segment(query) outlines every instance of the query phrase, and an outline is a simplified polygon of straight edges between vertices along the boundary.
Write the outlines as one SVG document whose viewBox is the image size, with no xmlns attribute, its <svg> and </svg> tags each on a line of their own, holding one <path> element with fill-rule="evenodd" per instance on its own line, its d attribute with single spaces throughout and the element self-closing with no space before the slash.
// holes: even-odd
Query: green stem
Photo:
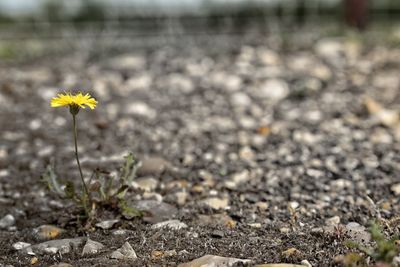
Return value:
<svg viewBox="0 0 400 267">
<path fill-rule="evenodd" d="M 81 167 L 79 158 L 78 153 L 77 136 L 77 130 L 76 119 L 76 115 L 73 114 L 73 123 L 74 139 L 75 151 L 75 155 L 77 163 L 79 170 L 84 192 L 87 198 L 89 198 L 89 192 L 86 185 L 83 177 L 83 173 Z"/>
</svg>

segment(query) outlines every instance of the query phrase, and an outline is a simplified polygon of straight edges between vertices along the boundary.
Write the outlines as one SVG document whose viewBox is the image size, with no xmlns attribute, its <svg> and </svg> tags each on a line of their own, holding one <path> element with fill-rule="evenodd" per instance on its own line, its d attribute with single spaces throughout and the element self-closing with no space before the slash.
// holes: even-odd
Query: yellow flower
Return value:
<svg viewBox="0 0 400 267">
<path fill-rule="evenodd" d="M 85 105 L 89 107 L 90 109 L 94 109 L 97 105 L 97 101 L 93 98 L 92 98 L 88 92 L 84 96 L 82 93 L 78 93 L 74 95 L 70 93 L 65 93 L 63 94 L 58 94 L 58 97 L 54 97 L 51 101 L 51 107 L 57 107 L 68 106 L 71 108 L 77 109 L 81 108 L 85 109 Z"/>
</svg>

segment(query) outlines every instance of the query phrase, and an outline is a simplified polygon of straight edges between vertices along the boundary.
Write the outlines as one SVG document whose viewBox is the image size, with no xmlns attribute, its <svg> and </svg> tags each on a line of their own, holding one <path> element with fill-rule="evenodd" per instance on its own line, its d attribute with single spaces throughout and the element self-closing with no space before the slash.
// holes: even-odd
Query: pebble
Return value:
<svg viewBox="0 0 400 267">
<path fill-rule="evenodd" d="M 79 238 L 73 238 L 53 240 L 48 241 L 34 245 L 30 246 L 20 250 L 20 251 L 29 254 L 27 255 L 46 254 L 54 254 L 58 253 L 62 254 L 66 254 L 70 253 L 72 249 L 74 249 L 78 247 L 84 242 L 86 238 L 82 237 L 77 237 Z"/>
<path fill-rule="evenodd" d="M 142 163 L 137 172 L 138 176 L 148 176 L 155 175 L 157 176 L 164 172 L 170 164 L 168 161 L 163 158 L 159 157 L 150 157 L 145 159 L 144 160 L 143 158 Z"/>
<path fill-rule="evenodd" d="M 13 244 L 12 247 L 16 250 L 20 250 L 30 246 L 31 244 L 29 243 L 21 242 L 17 242 Z"/>
<path fill-rule="evenodd" d="M 102 221 L 98 223 L 95 224 L 95 226 L 105 230 L 112 228 L 115 224 L 119 222 L 118 218 L 113 220 L 108 220 Z"/>
<path fill-rule="evenodd" d="M 210 267 L 215 266 L 224 267 L 233 266 L 234 264 L 241 263 L 250 264 L 252 260 L 233 258 L 224 257 L 213 255 L 206 255 L 202 257 L 191 261 L 186 263 L 179 264 L 178 267 Z"/>
<path fill-rule="evenodd" d="M 311 263 L 307 260 L 302 260 L 301 263 L 301 265 L 309 267 L 312 267 Z"/>
<path fill-rule="evenodd" d="M 49 266 L 51 267 L 75 267 L 73 265 L 66 263 L 59 263 L 57 264 Z"/>
<path fill-rule="evenodd" d="M 241 92 L 235 92 L 231 97 L 231 101 L 232 105 L 240 107 L 244 107 L 249 106 L 252 102 L 251 98 L 246 94 Z"/>
<path fill-rule="evenodd" d="M 157 188 L 158 184 L 158 180 L 150 177 L 148 178 L 142 178 L 136 179 L 133 183 L 132 181 L 132 185 L 134 188 L 138 188 L 146 192 L 150 192 L 155 190 Z"/>
<path fill-rule="evenodd" d="M 350 237 L 349 238 L 358 243 L 361 244 L 369 243 L 371 239 L 371 234 L 368 232 L 367 232 L 365 227 L 355 222 L 350 222 L 345 226 L 346 230 L 346 234 Z"/>
<path fill-rule="evenodd" d="M 289 93 L 289 87 L 287 83 L 283 80 L 279 79 L 270 79 L 261 84 L 260 88 L 259 89 L 259 95 L 263 98 L 275 101 L 279 101 L 287 97 Z"/>
<path fill-rule="evenodd" d="M 1 219 L 0 220 L 0 229 L 6 229 L 11 227 L 15 225 L 16 221 L 13 215 L 9 214 L 8 214 Z"/>
<path fill-rule="evenodd" d="M 129 242 L 125 242 L 123 246 L 112 253 L 110 257 L 111 259 L 128 260 L 136 259 L 137 257 L 136 253 L 133 249 Z"/>
<path fill-rule="evenodd" d="M 392 192 L 394 192 L 395 195 L 398 196 L 400 195 L 400 183 L 396 183 L 398 184 L 393 184 L 390 188 Z"/>
<path fill-rule="evenodd" d="M 189 227 L 184 223 L 178 220 L 167 220 L 169 221 L 160 222 L 153 225 L 152 226 L 151 228 L 154 229 L 168 228 L 173 230 L 177 230 Z"/>
<path fill-rule="evenodd" d="M 228 198 L 224 198 L 210 197 L 212 198 L 208 198 L 201 201 L 201 203 L 206 205 L 216 210 L 221 209 L 227 209 L 229 204 L 229 202 Z"/>
<path fill-rule="evenodd" d="M 95 254 L 97 253 L 104 248 L 104 245 L 102 243 L 88 239 L 86 243 L 83 248 L 82 252 L 82 256 L 87 255 Z"/>
<path fill-rule="evenodd" d="M 334 225 L 338 225 L 340 222 L 340 217 L 338 216 L 334 216 L 330 218 L 328 218 L 325 222 L 325 224 L 329 226 Z"/>
<path fill-rule="evenodd" d="M 235 173 L 231 175 L 231 179 L 227 180 L 224 184 L 225 186 L 226 187 L 230 189 L 236 189 L 238 185 L 239 185 L 246 182 L 250 179 L 250 172 L 247 170 L 243 170 L 243 171 L 236 173 Z"/>
<path fill-rule="evenodd" d="M 34 233 L 35 237 L 39 240 L 46 240 L 53 239 L 57 237 L 62 233 L 64 232 L 64 230 L 58 227 L 51 225 L 42 225 L 34 229 Z"/>
<path fill-rule="evenodd" d="M 143 220 L 144 220 L 151 223 L 156 223 L 164 221 L 172 218 L 176 215 L 178 211 L 176 207 L 175 207 L 170 204 L 153 200 L 143 200 L 137 202 L 133 204 L 133 207 L 145 213 L 144 214 Z"/>
<path fill-rule="evenodd" d="M 213 227 L 217 226 L 221 226 L 230 228 L 234 228 L 236 225 L 236 221 L 233 220 L 229 215 L 225 214 L 214 214 L 212 215 L 198 215 L 197 223 L 202 226 L 209 226 Z"/>
</svg>

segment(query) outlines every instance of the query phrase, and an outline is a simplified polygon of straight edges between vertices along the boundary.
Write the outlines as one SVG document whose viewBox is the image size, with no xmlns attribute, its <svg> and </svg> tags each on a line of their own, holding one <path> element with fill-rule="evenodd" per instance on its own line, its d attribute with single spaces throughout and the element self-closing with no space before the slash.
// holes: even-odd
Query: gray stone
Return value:
<svg viewBox="0 0 400 267">
<path fill-rule="evenodd" d="M 174 230 L 178 230 L 183 228 L 187 228 L 188 226 L 184 223 L 178 220 L 167 220 L 169 221 L 160 222 L 152 226 L 152 229 L 156 229 L 167 228 Z"/>
<path fill-rule="evenodd" d="M 176 215 L 178 211 L 177 208 L 167 203 L 153 200 L 143 200 L 137 202 L 133 204 L 133 207 L 143 212 L 145 214 L 144 215 L 143 219 L 148 222 L 152 223 L 156 223 L 164 221 L 172 218 Z"/>
<path fill-rule="evenodd" d="M 104 246 L 102 243 L 88 239 L 86 243 L 83 248 L 82 252 L 82 256 L 85 255 L 89 255 L 98 253 L 98 252 L 104 248 Z"/>
<path fill-rule="evenodd" d="M 360 244 L 366 243 L 370 242 L 371 238 L 371 234 L 368 232 L 367 232 L 365 227 L 355 222 L 349 222 L 346 226 L 346 234 L 354 241 Z"/>
<path fill-rule="evenodd" d="M 105 230 L 108 229 L 112 228 L 115 224 L 119 222 L 118 218 L 113 220 L 108 220 L 102 221 L 96 224 L 95 226 Z"/>
<path fill-rule="evenodd" d="M 217 210 L 220 209 L 225 209 L 228 207 L 229 201 L 227 198 L 223 198 L 211 197 L 212 198 L 208 198 L 201 201 L 201 203 L 205 204 L 205 205 Z"/>
<path fill-rule="evenodd" d="M 289 93 L 289 87 L 287 83 L 283 80 L 279 79 L 271 79 L 266 81 L 260 86 L 259 91 L 259 95 L 264 98 L 272 100 L 277 101 L 281 100 L 287 97 Z"/>
<path fill-rule="evenodd" d="M 83 237 L 77 237 L 79 238 L 75 238 L 61 239 L 48 241 L 34 245 L 30 246 L 20 250 L 21 252 L 26 253 L 30 255 L 43 254 L 56 254 L 54 253 L 66 254 L 70 253 L 72 249 L 79 247 L 85 240 L 87 238 Z"/>
<path fill-rule="evenodd" d="M 20 250 L 30 246 L 32 245 L 29 243 L 21 242 L 17 242 L 12 245 L 12 247 L 16 250 Z"/>
<path fill-rule="evenodd" d="M 158 184 L 158 180 L 150 177 L 148 178 L 140 178 L 135 180 L 132 184 L 132 185 L 134 188 L 138 188 L 146 192 L 150 192 L 155 190 L 157 188 Z"/>
<path fill-rule="evenodd" d="M 16 221 L 13 215 L 9 214 L 8 214 L 1 219 L 0 220 L 0 229 L 6 229 L 10 227 L 14 226 Z"/>
<path fill-rule="evenodd" d="M 125 242 L 123 246 L 112 253 L 110 257 L 113 259 L 126 260 L 132 259 L 136 259 L 137 257 L 136 253 L 128 242 Z"/>
<path fill-rule="evenodd" d="M 145 159 L 144 160 L 143 158 L 141 167 L 139 168 L 137 172 L 138 176 L 159 175 L 165 171 L 166 169 L 170 164 L 168 161 L 163 158 L 159 157 L 150 157 Z"/>
<path fill-rule="evenodd" d="M 247 263 L 247 264 L 251 263 L 251 260 L 224 257 L 212 255 L 206 255 L 202 257 L 191 261 L 186 263 L 179 264 L 178 267 L 227 267 L 232 266 L 237 263 Z"/>
</svg>

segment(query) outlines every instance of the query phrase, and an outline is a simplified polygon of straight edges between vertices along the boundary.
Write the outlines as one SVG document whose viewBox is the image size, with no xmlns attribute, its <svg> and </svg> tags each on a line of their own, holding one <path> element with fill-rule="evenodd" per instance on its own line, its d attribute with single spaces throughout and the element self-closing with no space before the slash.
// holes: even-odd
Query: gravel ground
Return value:
<svg viewBox="0 0 400 267">
<path fill-rule="evenodd" d="M 345 239 L 368 242 L 369 236 L 364 227 L 371 219 L 390 220 L 400 214 L 399 124 L 400 50 L 389 46 L 362 43 L 355 38 L 319 38 L 304 44 L 302 37 L 293 37 L 286 45 L 278 38 L 254 37 L 248 41 L 230 39 L 217 45 L 209 41 L 196 45 L 192 43 L 116 51 L 90 57 L 78 50 L 56 57 L 16 64 L 3 64 L 0 70 L 0 266 L 48 266 L 62 262 L 77 266 L 175 266 L 209 254 L 251 260 L 252 264 L 275 263 L 290 263 L 317 266 L 341 266 L 341 256 L 351 251 L 343 244 Z M 57 173 L 66 181 L 80 182 L 74 159 L 70 116 L 66 109 L 50 109 L 49 102 L 59 91 L 74 89 L 90 92 L 100 102 L 94 111 L 83 111 L 78 114 L 80 153 L 85 175 L 89 177 L 95 167 L 114 174 L 127 152 L 131 151 L 141 159 L 142 165 L 133 191 L 127 196 L 149 214 L 143 219 L 127 220 L 112 210 L 98 214 L 96 223 L 116 219 L 111 225 L 92 228 L 84 232 L 77 225 L 73 204 L 49 192 L 39 178 L 48 163 L 54 160 Z M 114 254 L 127 241 L 136 253 L 137 259 L 112 259 Z M 20 243 L 39 244 L 53 238 L 58 243 L 31 254 Z M 103 245 L 82 254 L 82 246 L 91 240 L 99 242 Z M 162 227 L 156 223 L 171 220 L 170 227 Z M 77 238 L 74 247 L 64 238 Z M 208 262 L 217 262 L 217 258 L 209 257 Z M 63 243 L 68 251 L 56 247 Z M 201 266 L 193 263 L 184 266 Z"/>
</svg>

